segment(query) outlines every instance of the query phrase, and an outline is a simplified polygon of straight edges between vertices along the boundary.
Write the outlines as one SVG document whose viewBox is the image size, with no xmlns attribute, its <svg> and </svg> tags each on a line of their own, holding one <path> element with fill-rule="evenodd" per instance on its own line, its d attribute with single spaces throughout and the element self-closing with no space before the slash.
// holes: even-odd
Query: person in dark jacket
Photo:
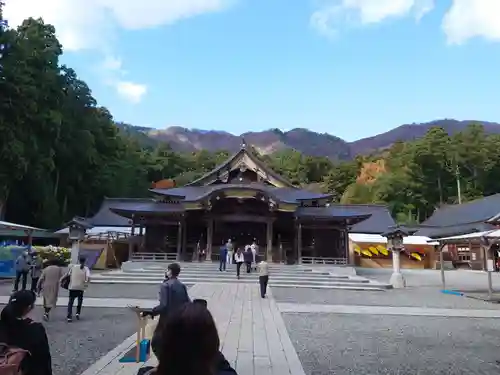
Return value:
<svg viewBox="0 0 500 375">
<path fill-rule="evenodd" d="M 9 348 L 16 348 L 25 350 L 29 352 L 21 363 L 22 375 L 52 375 L 52 365 L 49 345 L 45 329 L 41 323 L 35 322 L 27 317 L 34 307 L 36 297 L 34 293 L 27 290 L 14 292 L 9 301 L 0 314 L 0 342 L 9 346 Z"/>
<path fill-rule="evenodd" d="M 183 306 L 167 316 L 163 327 L 161 347 L 155 353 L 158 360 L 158 366 L 140 369 L 137 375 L 204 375 L 208 374 L 219 375 L 237 375 L 236 371 L 232 368 L 219 350 L 220 342 L 214 319 L 206 306 L 206 300 L 196 300 Z"/>
<path fill-rule="evenodd" d="M 172 263 L 167 268 L 166 278 L 160 287 L 159 300 L 159 304 L 151 310 L 143 312 L 143 316 L 149 315 L 153 317 L 159 316 L 159 319 L 157 327 L 152 337 L 151 346 L 153 350 L 160 345 L 161 335 L 162 330 L 161 327 L 164 323 L 164 321 L 168 315 L 185 304 L 190 302 L 186 287 L 178 278 L 181 271 L 181 266 L 177 263 Z"/>
<path fill-rule="evenodd" d="M 28 276 L 31 266 L 30 258 L 27 250 L 21 253 L 17 258 L 15 262 L 15 269 L 16 275 L 14 284 L 14 288 L 13 292 L 18 291 L 19 287 L 19 282 L 22 281 L 22 290 L 26 290 Z"/>
<path fill-rule="evenodd" d="M 227 261 L 228 251 L 226 246 L 225 244 L 221 246 L 219 254 L 219 271 L 226 271 L 226 267 Z"/>
<path fill-rule="evenodd" d="M 245 249 L 244 255 L 244 259 L 246 267 L 246 272 L 249 273 L 251 272 L 251 266 L 254 258 L 252 253 L 251 248 L 248 244 Z"/>
</svg>

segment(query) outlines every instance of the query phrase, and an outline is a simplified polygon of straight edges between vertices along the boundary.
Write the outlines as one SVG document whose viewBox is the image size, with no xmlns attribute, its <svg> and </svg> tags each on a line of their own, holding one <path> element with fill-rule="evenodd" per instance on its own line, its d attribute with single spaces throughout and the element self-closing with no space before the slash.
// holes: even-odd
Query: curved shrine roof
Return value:
<svg viewBox="0 0 500 375">
<path fill-rule="evenodd" d="M 151 192 L 155 194 L 174 197 L 184 201 L 191 202 L 200 200 L 206 198 L 212 194 L 226 190 L 236 189 L 260 191 L 271 196 L 277 201 L 285 203 L 299 203 L 305 200 L 310 200 L 327 199 L 331 197 L 331 194 L 318 193 L 294 188 L 280 188 L 258 183 L 253 183 L 249 184 L 222 184 L 203 186 L 188 186 L 169 189 L 150 189 Z"/>
</svg>

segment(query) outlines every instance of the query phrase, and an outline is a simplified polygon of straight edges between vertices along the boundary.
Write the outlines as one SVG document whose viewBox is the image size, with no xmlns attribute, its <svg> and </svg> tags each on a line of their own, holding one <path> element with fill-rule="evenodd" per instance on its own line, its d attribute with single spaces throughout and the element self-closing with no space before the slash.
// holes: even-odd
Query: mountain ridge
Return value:
<svg viewBox="0 0 500 375">
<path fill-rule="evenodd" d="M 194 152 L 204 150 L 213 152 L 221 150 L 236 152 L 241 146 L 242 140 L 251 145 L 259 152 L 263 154 L 268 154 L 289 148 L 295 149 L 306 155 L 313 156 L 324 156 L 334 160 L 349 160 L 360 154 L 366 154 L 390 147 L 394 143 L 398 141 L 410 141 L 422 137 L 430 128 L 440 126 L 451 135 L 463 130 L 470 124 L 482 124 L 487 134 L 500 134 L 500 124 L 486 121 L 468 120 L 441 119 L 423 123 L 404 124 L 383 133 L 349 142 L 329 133 L 319 133 L 303 128 L 296 128 L 286 131 L 275 128 L 257 132 L 245 132 L 239 135 L 235 135 L 225 131 L 215 130 L 190 129 L 179 126 L 172 126 L 165 129 L 156 129 L 120 123 L 116 124 L 121 131 L 137 139 L 139 143 L 148 146 L 153 146 L 163 142 L 169 143 L 174 151 L 183 152 Z"/>
</svg>

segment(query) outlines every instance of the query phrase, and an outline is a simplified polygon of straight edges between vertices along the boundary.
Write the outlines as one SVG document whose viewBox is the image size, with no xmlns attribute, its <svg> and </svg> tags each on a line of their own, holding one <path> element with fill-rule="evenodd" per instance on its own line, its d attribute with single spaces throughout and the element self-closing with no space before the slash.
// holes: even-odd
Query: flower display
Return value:
<svg viewBox="0 0 500 375">
<path fill-rule="evenodd" d="M 66 264 L 69 264 L 71 257 L 71 250 L 68 248 L 49 245 L 50 246 L 33 246 L 32 249 L 34 251 L 41 257 L 44 263 L 48 261 L 54 261 L 54 260 L 62 262 Z"/>
</svg>

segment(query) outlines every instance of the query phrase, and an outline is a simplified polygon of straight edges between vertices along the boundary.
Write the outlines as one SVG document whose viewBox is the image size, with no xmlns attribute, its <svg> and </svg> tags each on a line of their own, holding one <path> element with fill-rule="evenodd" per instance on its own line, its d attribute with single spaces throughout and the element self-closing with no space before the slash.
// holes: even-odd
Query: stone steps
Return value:
<svg viewBox="0 0 500 375">
<path fill-rule="evenodd" d="M 272 264 L 270 268 L 270 276 L 269 287 L 307 288 L 361 290 L 387 290 L 390 285 L 372 281 L 366 278 L 347 274 L 336 274 L 323 267 L 292 265 L 280 265 Z M 182 270 L 179 279 L 189 285 L 200 283 L 227 283 L 258 284 L 258 275 L 255 271 L 248 275 L 243 267 L 240 279 L 236 279 L 236 272 L 234 264 L 225 272 L 220 272 L 216 263 L 207 262 L 197 263 L 181 263 Z M 91 282 L 95 284 L 158 284 L 163 281 L 166 268 L 164 264 L 136 263 L 138 264 L 128 264 L 123 270 L 103 272 L 99 274 L 93 274 Z"/>
</svg>

